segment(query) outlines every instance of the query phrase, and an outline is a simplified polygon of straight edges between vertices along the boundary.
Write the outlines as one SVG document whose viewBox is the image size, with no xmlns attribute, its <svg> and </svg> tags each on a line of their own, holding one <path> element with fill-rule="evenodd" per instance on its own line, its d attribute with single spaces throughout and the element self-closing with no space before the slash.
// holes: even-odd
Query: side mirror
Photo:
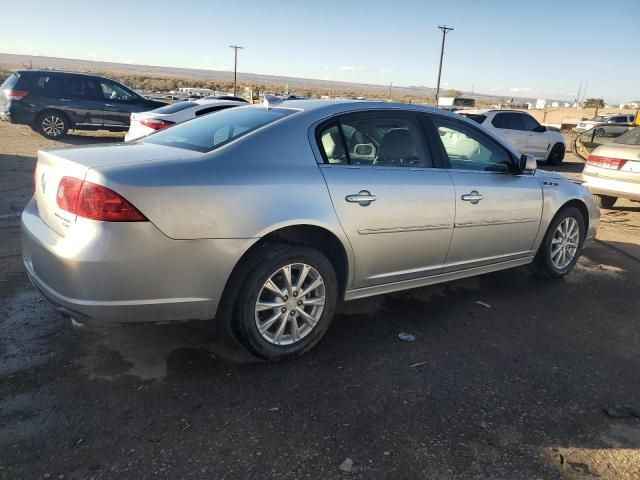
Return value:
<svg viewBox="0 0 640 480">
<path fill-rule="evenodd" d="M 533 130 L 533 131 L 538 133 L 542 133 L 547 131 L 547 128 L 545 126 L 541 125 L 540 125 Z"/>
<path fill-rule="evenodd" d="M 522 173 L 534 173 L 537 168 L 537 162 L 534 156 L 525 154 L 520 156 L 519 164 L 519 168 Z"/>
</svg>

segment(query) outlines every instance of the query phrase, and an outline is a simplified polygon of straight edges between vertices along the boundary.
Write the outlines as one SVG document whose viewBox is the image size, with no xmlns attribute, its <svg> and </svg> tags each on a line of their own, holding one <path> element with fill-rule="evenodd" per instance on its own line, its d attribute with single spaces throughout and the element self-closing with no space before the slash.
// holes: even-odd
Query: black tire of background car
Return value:
<svg viewBox="0 0 640 480">
<path fill-rule="evenodd" d="M 581 212 L 575 207 L 569 206 L 560 210 L 550 224 L 533 262 L 531 266 L 534 273 L 540 276 L 557 279 L 563 277 L 571 271 L 577 262 L 581 254 L 585 236 L 586 235 L 585 220 Z M 561 270 L 557 269 L 553 264 L 551 260 L 551 245 L 554 234 L 559 224 L 568 217 L 573 217 L 577 222 L 580 230 L 578 247 L 575 256 L 568 266 Z"/>
<path fill-rule="evenodd" d="M 562 164 L 565 154 L 565 146 L 560 143 L 555 144 L 550 152 L 548 159 L 548 164 L 557 166 Z"/>
<path fill-rule="evenodd" d="M 606 195 L 599 195 L 593 194 L 593 200 L 596 206 L 600 207 L 598 208 L 611 209 L 617 201 L 617 197 L 610 196 Z"/>
<path fill-rule="evenodd" d="M 280 243 L 273 243 L 262 248 L 262 254 L 253 256 L 241 269 L 237 277 L 237 296 L 230 320 L 230 329 L 234 339 L 261 359 L 272 362 L 277 362 L 296 358 L 313 348 L 321 339 L 328 329 L 333 318 L 338 296 L 338 283 L 334 267 L 323 253 L 309 247 Z M 323 312 L 317 324 L 309 334 L 293 345 L 273 345 L 261 337 L 255 322 L 255 306 L 257 298 L 265 281 L 282 266 L 293 263 L 304 263 L 316 269 L 323 278 L 325 287 L 325 303 Z"/>
<path fill-rule="evenodd" d="M 55 110 L 45 110 L 37 116 L 35 124 L 35 128 L 39 133 L 47 138 L 56 140 L 65 137 L 70 127 L 70 123 L 65 114 L 59 111 Z M 51 135 L 45 132 L 43 125 L 44 120 L 52 117 L 58 118 L 61 122 L 62 120 L 63 127 L 61 131 L 58 135 Z"/>
</svg>

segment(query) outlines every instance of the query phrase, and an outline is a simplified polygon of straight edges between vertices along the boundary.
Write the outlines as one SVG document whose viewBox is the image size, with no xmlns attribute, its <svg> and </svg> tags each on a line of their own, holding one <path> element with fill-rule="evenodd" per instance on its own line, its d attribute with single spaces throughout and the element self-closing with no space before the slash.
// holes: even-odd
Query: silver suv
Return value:
<svg viewBox="0 0 640 480">
<path fill-rule="evenodd" d="M 586 189 L 560 175 L 536 170 L 535 157 L 519 154 L 490 131 L 462 116 L 420 106 L 377 102 L 297 100 L 234 108 L 191 120 L 123 145 L 74 148 L 38 152 L 35 195 L 22 213 L 23 253 L 27 272 L 36 288 L 66 315 L 81 321 L 88 319 L 122 322 L 217 319 L 226 323 L 235 338 L 259 357 L 274 361 L 297 356 L 313 347 L 329 328 L 337 302 L 433 284 L 528 264 L 552 279 L 566 275 L 578 260 L 584 241 L 594 237 L 600 214 Z"/>
</svg>

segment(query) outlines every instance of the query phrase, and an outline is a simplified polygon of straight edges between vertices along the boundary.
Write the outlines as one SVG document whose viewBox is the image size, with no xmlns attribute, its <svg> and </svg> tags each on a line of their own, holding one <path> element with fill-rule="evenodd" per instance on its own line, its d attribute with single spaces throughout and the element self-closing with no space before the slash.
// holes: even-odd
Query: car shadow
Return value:
<svg viewBox="0 0 640 480">
<path fill-rule="evenodd" d="M 75 146 L 97 144 L 120 143 L 124 141 L 124 133 L 107 132 L 99 131 L 97 132 L 75 131 L 58 141 L 61 143 Z"/>
</svg>

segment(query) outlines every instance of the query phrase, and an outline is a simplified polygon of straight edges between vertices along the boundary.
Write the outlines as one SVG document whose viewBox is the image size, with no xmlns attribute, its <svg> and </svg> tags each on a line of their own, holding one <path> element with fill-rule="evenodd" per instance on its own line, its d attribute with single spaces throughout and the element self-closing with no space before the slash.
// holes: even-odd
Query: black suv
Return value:
<svg viewBox="0 0 640 480">
<path fill-rule="evenodd" d="M 124 85 L 107 78 L 92 75 L 43 70 L 19 70 L 10 75 L 0 88 L 0 119 L 19 124 L 27 124 L 48 138 L 59 138 L 64 136 L 69 129 L 123 131 L 128 130 L 131 113 L 151 110 L 167 104 L 145 98 Z"/>
</svg>

